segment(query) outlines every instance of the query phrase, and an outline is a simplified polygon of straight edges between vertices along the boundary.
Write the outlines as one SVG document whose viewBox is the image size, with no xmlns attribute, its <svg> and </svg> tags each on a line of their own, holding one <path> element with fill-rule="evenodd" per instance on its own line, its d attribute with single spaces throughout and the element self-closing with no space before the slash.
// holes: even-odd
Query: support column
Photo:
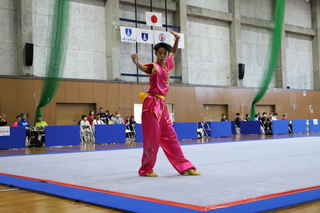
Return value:
<svg viewBox="0 0 320 213">
<path fill-rule="evenodd" d="M 107 0 L 106 3 L 105 9 L 106 21 L 105 20 L 106 26 L 106 52 L 107 80 L 112 80 L 118 78 L 120 78 L 121 74 L 121 63 L 120 44 L 121 40 L 120 39 L 120 24 L 119 17 L 120 19 L 119 12 L 120 11 L 119 4 L 119 0 Z"/>
<path fill-rule="evenodd" d="M 175 15 L 175 23 L 173 23 L 177 26 L 180 26 L 180 33 L 184 33 L 184 49 L 179 49 L 178 53 L 175 58 L 175 64 L 176 76 L 182 76 L 182 80 L 181 83 L 186 83 L 186 84 L 190 82 L 189 76 L 188 63 L 188 51 L 187 20 L 187 0 L 175 0 L 177 3 L 177 11 Z"/>
<path fill-rule="evenodd" d="M 33 66 L 26 66 L 25 55 L 25 44 L 28 43 L 33 43 L 33 32 L 32 11 L 32 0 L 17 0 L 17 46 L 18 64 L 17 69 L 18 67 L 18 74 L 21 75 L 34 75 L 34 73 Z"/>
<path fill-rule="evenodd" d="M 283 23 L 283 27 L 282 32 L 281 44 L 279 56 L 275 72 L 276 88 L 288 88 L 286 87 L 291 85 L 287 85 L 287 81 L 286 56 L 286 44 L 285 27 L 285 23 Z M 276 2 L 272 2 L 271 4 L 273 4 L 273 17 L 274 15 L 274 14 L 276 6 Z"/>
<path fill-rule="evenodd" d="M 320 2 L 318 1 L 311 1 L 312 21 L 312 28 L 315 29 L 316 34 L 312 41 L 312 46 L 313 66 L 313 71 L 314 85 L 314 89 L 319 90 L 320 88 L 320 31 Z"/>
<path fill-rule="evenodd" d="M 238 64 L 241 63 L 242 57 L 242 53 L 241 32 L 241 23 L 240 4 L 240 0 L 229 0 L 229 11 L 233 16 L 232 15 L 233 20 L 230 24 L 229 32 L 230 42 L 230 82 L 231 86 L 243 86 L 243 81 L 238 78 L 239 75 Z"/>
</svg>

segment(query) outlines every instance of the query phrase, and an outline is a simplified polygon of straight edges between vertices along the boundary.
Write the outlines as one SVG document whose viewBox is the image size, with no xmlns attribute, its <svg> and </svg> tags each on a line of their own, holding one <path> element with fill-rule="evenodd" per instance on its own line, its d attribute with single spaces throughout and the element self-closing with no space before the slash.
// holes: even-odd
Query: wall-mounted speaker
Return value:
<svg viewBox="0 0 320 213">
<path fill-rule="evenodd" d="M 33 53 L 34 45 L 31 43 L 26 43 L 25 46 L 25 56 L 26 66 L 32 66 L 33 62 Z"/>
<path fill-rule="evenodd" d="M 244 78 L 245 70 L 245 64 L 240 63 L 238 64 L 239 72 L 239 79 L 243 79 Z"/>
</svg>

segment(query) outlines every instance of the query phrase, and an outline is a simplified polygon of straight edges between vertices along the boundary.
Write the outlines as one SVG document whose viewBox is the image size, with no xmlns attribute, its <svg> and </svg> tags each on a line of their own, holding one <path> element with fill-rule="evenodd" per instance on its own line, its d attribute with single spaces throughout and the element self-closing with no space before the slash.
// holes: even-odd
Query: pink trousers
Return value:
<svg viewBox="0 0 320 213">
<path fill-rule="evenodd" d="M 144 140 L 143 145 L 142 165 L 139 171 L 139 176 L 144 176 L 149 173 L 153 172 L 154 164 L 155 166 L 158 150 L 160 144 L 169 161 L 178 173 L 182 174 L 186 170 L 191 168 L 196 169 L 189 160 L 185 158 L 179 143 L 178 139 L 171 122 L 165 102 L 163 99 L 154 96 L 149 95 L 145 99 L 143 103 L 142 122 L 142 128 Z"/>
</svg>

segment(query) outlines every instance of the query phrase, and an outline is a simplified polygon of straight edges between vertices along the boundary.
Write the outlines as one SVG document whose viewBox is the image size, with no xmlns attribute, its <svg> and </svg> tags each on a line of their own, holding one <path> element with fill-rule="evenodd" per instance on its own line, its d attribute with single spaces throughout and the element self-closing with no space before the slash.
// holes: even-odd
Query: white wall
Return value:
<svg viewBox="0 0 320 213">
<path fill-rule="evenodd" d="M 240 0 L 240 6 L 241 14 L 242 16 L 246 16 L 254 18 L 269 20 L 272 20 L 273 18 L 273 0 Z"/>
<path fill-rule="evenodd" d="M 93 79 L 106 79 L 106 66 L 105 19 L 105 4 L 104 0 L 70 0 L 70 17 L 68 41 L 68 46 L 66 56 L 66 62 L 63 77 L 68 78 Z M 48 1 L 38 0 L 33 0 L 34 46 L 34 73 L 38 76 L 45 76 L 46 58 L 48 45 L 49 25 L 49 18 L 48 14 L 52 12 L 52 7 L 50 7 L 52 0 Z"/>
<path fill-rule="evenodd" d="M 34 71 L 34 75 L 38 76 L 43 77 L 45 76 L 46 60 L 48 43 L 49 27 L 49 14 L 52 15 L 53 10 L 50 10 L 53 1 L 51 0 L 45 1 L 37 0 L 33 0 L 33 6 L 32 4 L 33 12 L 33 32 L 34 54 L 33 63 Z"/>
<path fill-rule="evenodd" d="M 18 75 L 17 62 L 18 62 L 17 53 L 17 2 L 10 0 L 0 0 L 0 30 L 1 28 L 0 35 L 0 65 L 1 63 L 0 71 L 0 75 Z"/>
<path fill-rule="evenodd" d="M 224 85 L 230 85 L 230 55 L 229 32 L 229 24 L 225 22 L 194 17 L 188 17 L 188 54 L 189 52 L 188 61 L 189 81 L 191 84 Z"/>
<path fill-rule="evenodd" d="M 260 87 L 261 83 L 264 78 L 267 66 L 268 59 L 269 59 L 268 55 L 270 51 L 269 49 L 270 45 L 270 30 L 242 25 L 241 30 L 242 28 L 242 60 L 241 62 L 245 64 L 245 75 L 243 81 L 243 86 L 250 87 Z M 275 78 L 273 77 L 272 81 L 268 87 L 275 87 Z"/>
<path fill-rule="evenodd" d="M 313 89 L 312 56 L 312 41 L 311 37 L 289 33 L 286 33 L 286 51 L 287 79 L 287 83 L 290 88 L 295 89 Z"/>
<path fill-rule="evenodd" d="M 189 5 L 206 8 L 206 9 L 210 9 L 224 12 L 228 12 L 229 11 L 228 6 L 228 0 L 195 0 L 187 0 L 187 4 Z"/>
<path fill-rule="evenodd" d="M 309 3 L 304 0 L 287 0 L 286 3 L 285 19 L 285 23 L 298 26 L 310 28 L 312 27 L 311 14 L 311 3 Z"/>
</svg>

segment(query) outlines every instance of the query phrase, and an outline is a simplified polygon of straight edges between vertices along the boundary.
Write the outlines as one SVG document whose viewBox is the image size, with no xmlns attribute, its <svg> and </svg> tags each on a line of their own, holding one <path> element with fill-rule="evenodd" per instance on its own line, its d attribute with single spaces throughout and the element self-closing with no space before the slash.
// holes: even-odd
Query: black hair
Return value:
<svg viewBox="0 0 320 213">
<path fill-rule="evenodd" d="M 22 116 L 18 115 L 17 114 L 16 119 Z"/>
<path fill-rule="evenodd" d="M 226 115 L 224 114 L 222 114 L 222 117 Z"/>
<path fill-rule="evenodd" d="M 84 119 L 84 117 L 88 117 L 86 115 L 82 115 L 82 119 Z"/>
<path fill-rule="evenodd" d="M 20 117 L 25 116 L 25 113 L 20 113 Z"/>
<path fill-rule="evenodd" d="M 166 49 L 167 52 L 171 52 L 172 48 L 172 46 L 166 43 L 163 42 L 159 42 L 161 43 L 157 43 L 154 47 L 154 49 L 156 52 L 160 49 L 158 48 L 162 48 Z"/>
<path fill-rule="evenodd" d="M 42 116 L 40 115 L 38 115 L 37 118 L 41 117 L 42 119 Z"/>
<path fill-rule="evenodd" d="M 240 113 L 236 113 L 236 115 L 240 115 Z"/>
</svg>

